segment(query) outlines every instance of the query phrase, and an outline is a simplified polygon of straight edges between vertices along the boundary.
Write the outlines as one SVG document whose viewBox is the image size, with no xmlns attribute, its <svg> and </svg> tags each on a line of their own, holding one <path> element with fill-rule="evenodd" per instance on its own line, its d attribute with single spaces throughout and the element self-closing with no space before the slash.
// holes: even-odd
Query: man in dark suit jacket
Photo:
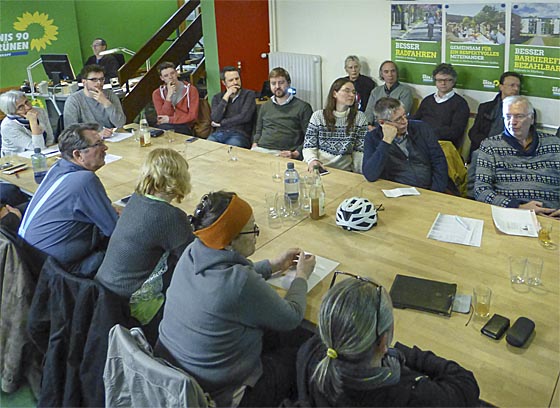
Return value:
<svg viewBox="0 0 560 408">
<path fill-rule="evenodd" d="M 481 141 L 491 136 L 501 134 L 504 129 L 504 123 L 502 115 L 502 100 L 509 96 L 519 95 L 521 86 L 521 75 L 515 72 L 509 71 L 504 73 L 500 76 L 499 83 L 499 89 L 500 91 L 492 101 L 486 102 L 479 105 L 478 111 L 473 125 L 469 131 L 469 137 L 471 141 L 471 153 L 479 148 Z"/>
<path fill-rule="evenodd" d="M 111 78 L 118 77 L 118 71 L 122 64 L 118 60 L 116 56 L 111 54 L 102 56 L 99 54 L 107 49 L 107 44 L 105 40 L 101 38 L 97 38 L 92 42 L 92 47 L 94 55 L 90 56 L 84 65 L 84 66 L 96 64 L 101 66 L 105 68 L 105 83 L 109 83 Z"/>
</svg>

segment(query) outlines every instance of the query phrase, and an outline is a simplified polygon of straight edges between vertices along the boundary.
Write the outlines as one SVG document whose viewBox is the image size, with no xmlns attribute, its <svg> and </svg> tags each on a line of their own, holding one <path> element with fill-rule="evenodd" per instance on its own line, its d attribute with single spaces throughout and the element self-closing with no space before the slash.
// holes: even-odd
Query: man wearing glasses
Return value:
<svg viewBox="0 0 560 408">
<path fill-rule="evenodd" d="M 94 55 L 90 56 L 84 65 L 86 66 L 95 64 L 102 66 L 105 70 L 105 83 L 109 83 L 109 79 L 118 77 L 118 70 L 121 65 L 115 56 L 110 54 L 108 55 L 101 55 L 99 54 L 107 49 L 107 44 L 105 40 L 101 38 L 96 38 L 92 44 L 92 48 Z"/>
<path fill-rule="evenodd" d="M 470 112 L 466 100 L 453 90 L 457 80 L 457 74 L 451 64 L 442 63 L 435 68 L 432 74 L 437 89 L 436 93 L 429 95 L 423 99 L 416 113 L 411 116 L 411 119 L 421 120 L 429 124 L 438 140 L 447 140 L 452 142 L 456 148 L 460 147 L 468 121 Z"/>
<path fill-rule="evenodd" d="M 560 139 L 554 135 L 549 135 L 535 131 L 534 110 L 528 99 L 522 96 L 509 96 L 502 101 L 505 130 L 500 134 L 483 140 L 477 157 L 474 191 L 476 200 L 503 207 L 533 209 L 537 214 L 560 217 Z"/>
<path fill-rule="evenodd" d="M 394 98 L 384 97 L 376 102 L 374 110 L 379 126 L 366 134 L 364 146 L 364 154 L 362 171 L 368 181 L 375 181 L 380 178 L 435 191 L 442 192 L 446 190 L 448 182 L 448 169 L 445 156 L 430 126 L 418 121 L 411 121 L 407 119 L 405 108 L 402 102 Z"/>
<path fill-rule="evenodd" d="M 64 123 L 65 127 L 79 123 L 97 123 L 104 127 L 100 133 L 103 138 L 111 136 L 113 129 L 121 127 L 127 122 L 120 102 L 117 96 L 113 93 L 111 89 L 104 90 L 103 86 L 105 79 L 105 72 L 103 67 L 98 65 L 86 65 L 81 72 L 83 86 L 83 90 L 76 92 L 69 96 L 64 106 Z"/>
<path fill-rule="evenodd" d="M 98 125 L 91 123 L 72 125 L 64 130 L 59 139 L 59 147 L 62 157 L 49 171 L 33 197 L 22 220 L 18 233 L 24 240 L 44 254 L 52 256 L 69 272 L 84 276 L 94 273 L 101 263 L 108 240 L 116 225 L 117 213 L 113 208 L 104 188 L 95 172 L 104 165 L 107 148 L 98 131 Z"/>
</svg>

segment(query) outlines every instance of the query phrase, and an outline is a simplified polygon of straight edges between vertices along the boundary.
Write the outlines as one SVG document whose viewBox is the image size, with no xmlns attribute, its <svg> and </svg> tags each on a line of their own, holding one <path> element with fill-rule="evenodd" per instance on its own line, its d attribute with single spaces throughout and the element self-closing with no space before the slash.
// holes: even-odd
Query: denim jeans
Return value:
<svg viewBox="0 0 560 408">
<path fill-rule="evenodd" d="M 251 142 L 249 138 L 242 132 L 237 131 L 233 130 L 217 130 L 208 137 L 208 140 L 239 147 L 246 148 L 250 148 Z"/>
</svg>

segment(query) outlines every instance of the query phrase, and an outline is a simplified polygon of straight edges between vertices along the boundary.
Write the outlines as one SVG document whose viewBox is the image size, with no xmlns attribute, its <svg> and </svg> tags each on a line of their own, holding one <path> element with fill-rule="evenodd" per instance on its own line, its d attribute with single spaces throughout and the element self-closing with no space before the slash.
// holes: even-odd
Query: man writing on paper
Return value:
<svg viewBox="0 0 560 408">
<path fill-rule="evenodd" d="M 476 200 L 503 207 L 531 209 L 538 214 L 560 218 L 560 139 L 556 136 L 537 132 L 534 125 L 534 109 L 528 99 L 522 96 L 509 96 L 502 101 L 505 130 L 500 134 L 483 140 L 479 150 L 476 167 L 476 173 L 474 189 Z"/>
<path fill-rule="evenodd" d="M 374 110 L 379 126 L 366 134 L 364 146 L 363 173 L 368 181 L 375 181 L 380 178 L 431 190 L 441 192 L 445 191 L 448 183 L 448 170 L 445 156 L 436 138 L 431 129 L 427 124 L 417 121 L 408 121 L 403 103 L 397 99 L 385 97 L 376 102 Z"/>
<path fill-rule="evenodd" d="M 100 133 L 103 138 L 111 136 L 114 128 L 122 127 L 127 121 L 120 102 L 117 96 L 113 93 L 111 89 L 104 90 L 103 86 L 105 79 L 105 71 L 103 67 L 95 64 L 85 66 L 81 72 L 83 86 L 83 90 L 74 93 L 69 96 L 64 106 L 64 126 L 67 127 L 74 124 L 83 123 L 97 123 L 104 127 Z"/>
<path fill-rule="evenodd" d="M 108 240 L 116 225 L 117 216 L 102 184 L 95 172 L 104 165 L 107 148 L 98 131 L 98 124 L 75 124 L 64 130 L 59 139 L 59 147 L 62 157 L 49 171 L 33 197 L 26 211 L 19 230 L 19 235 L 32 246 L 55 259 L 69 272 L 87 276 L 92 272 L 96 272 L 103 259 L 104 253 Z"/>
</svg>

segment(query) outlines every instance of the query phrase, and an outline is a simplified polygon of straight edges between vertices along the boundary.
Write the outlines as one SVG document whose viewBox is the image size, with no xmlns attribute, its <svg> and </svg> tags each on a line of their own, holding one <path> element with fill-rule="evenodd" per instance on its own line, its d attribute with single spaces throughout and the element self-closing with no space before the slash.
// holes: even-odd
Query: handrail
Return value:
<svg viewBox="0 0 560 408">
<path fill-rule="evenodd" d="M 135 77 L 138 70 L 168 38 L 188 17 L 200 4 L 200 0 L 189 0 L 168 19 L 162 26 L 118 71 L 119 81 L 122 84 L 131 78 Z"/>
<path fill-rule="evenodd" d="M 156 68 L 158 64 L 164 61 L 169 61 L 178 65 L 185 56 L 185 50 L 191 50 L 198 42 L 202 36 L 202 17 L 199 15 L 173 43 L 170 47 L 159 59 L 122 101 L 122 106 L 128 122 L 131 122 L 139 114 L 146 104 L 146 101 L 151 99 L 151 95 L 154 89 L 156 89 L 160 81 Z"/>
</svg>

